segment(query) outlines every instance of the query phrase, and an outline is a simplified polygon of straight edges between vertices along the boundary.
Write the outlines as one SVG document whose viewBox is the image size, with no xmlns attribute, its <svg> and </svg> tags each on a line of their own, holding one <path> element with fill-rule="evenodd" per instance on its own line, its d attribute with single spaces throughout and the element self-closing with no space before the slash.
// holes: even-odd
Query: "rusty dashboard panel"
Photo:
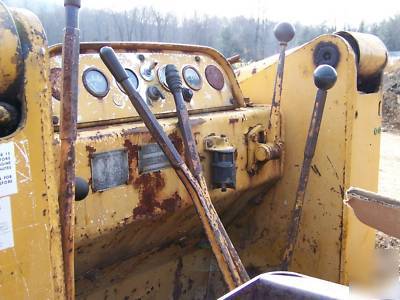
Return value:
<svg viewBox="0 0 400 300">
<path fill-rule="evenodd" d="M 123 64 L 137 89 L 152 111 L 158 118 L 172 116 L 176 113 L 173 97 L 169 90 L 165 81 L 165 65 L 174 63 L 180 71 L 183 79 L 185 101 L 190 114 L 234 109 L 233 108 L 243 106 L 243 97 L 231 67 L 222 55 L 214 49 L 206 47 L 148 43 L 112 43 L 111 45 L 117 53 L 118 57 Z M 82 43 L 80 54 L 78 118 L 79 127 L 87 127 L 94 123 L 114 123 L 140 119 L 126 95 L 103 63 L 99 56 L 99 49 L 105 44 Z M 60 114 L 61 76 L 61 45 L 51 47 L 50 53 L 50 69 L 52 88 L 53 120 L 57 126 Z"/>
<path fill-rule="evenodd" d="M 172 168 L 165 165 L 157 171 L 140 168 L 141 156 L 154 154 L 157 162 L 158 151 L 152 146 L 154 141 L 141 121 L 131 123 L 79 129 L 76 149 L 77 169 L 76 174 L 90 184 L 90 192 L 84 200 L 76 202 L 76 258 L 77 274 L 82 274 L 102 265 L 107 265 L 122 257 L 129 257 L 183 238 L 193 240 L 201 231 L 201 226 L 189 195 Z M 238 108 L 233 110 L 199 114 L 190 117 L 194 135 L 212 200 L 218 212 L 227 218 L 234 218 L 248 201 L 272 186 L 281 177 L 281 160 L 269 161 L 262 165 L 256 174 L 249 174 L 247 170 L 247 134 L 253 128 L 268 121 L 270 109 L 269 105 L 249 108 Z M 236 149 L 234 157 L 236 172 L 236 187 L 225 191 L 212 185 L 212 152 L 208 151 L 204 141 L 210 136 L 224 136 Z M 106 154 L 119 153 L 118 163 L 123 162 L 124 153 L 127 153 L 128 161 L 125 167 L 121 166 L 121 173 L 118 178 L 122 178 L 126 168 L 128 175 L 127 182 L 108 188 L 98 189 L 92 176 L 97 176 L 93 169 L 93 160 Z M 159 121 L 179 152 L 183 155 L 183 144 L 176 118 L 164 118 Z M 58 142 L 58 134 L 56 133 L 56 145 Z M 145 154 L 141 153 L 145 148 Z"/>
</svg>

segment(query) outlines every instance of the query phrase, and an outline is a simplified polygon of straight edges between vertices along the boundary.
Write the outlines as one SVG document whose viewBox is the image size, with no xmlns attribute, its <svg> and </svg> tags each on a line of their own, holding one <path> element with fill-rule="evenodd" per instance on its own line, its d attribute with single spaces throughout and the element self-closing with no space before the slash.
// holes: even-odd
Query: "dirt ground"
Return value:
<svg viewBox="0 0 400 300">
<path fill-rule="evenodd" d="M 390 132 L 383 132 L 381 138 L 381 151 L 379 175 L 379 193 L 393 198 L 400 199 L 400 133 Z M 386 236 L 385 234 L 378 232 L 377 235 L 376 246 L 379 248 L 390 249 L 394 248 L 400 250 L 400 240 Z"/>
</svg>

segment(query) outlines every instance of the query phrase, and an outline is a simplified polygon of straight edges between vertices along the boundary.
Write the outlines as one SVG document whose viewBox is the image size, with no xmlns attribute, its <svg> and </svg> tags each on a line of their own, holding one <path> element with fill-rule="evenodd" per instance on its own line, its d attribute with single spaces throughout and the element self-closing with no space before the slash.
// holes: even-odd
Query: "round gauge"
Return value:
<svg viewBox="0 0 400 300">
<path fill-rule="evenodd" d="M 108 94 L 109 90 L 109 84 L 107 79 L 105 75 L 99 70 L 95 68 L 89 68 L 84 71 L 83 76 L 83 82 L 85 87 L 89 93 L 96 97 L 101 98 L 105 97 Z"/>
<path fill-rule="evenodd" d="M 166 65 L 163 65 L 163 66 L 159 68 L 157 74 L 158 72 L 158 77 L 159 81 L 164 88 L 168 91 L 170 91 L 170 90 L 166 81 L 166 75 L 165 73 L 166 69 Z"/>
<path fill-rule="evenodd" d="M 194 67 L 190 66 L 187 66 L 183 69 L 182 74 L 183 72 L 183 77 L 186 83 L 191 89 L 196 90 L 200 90 L 202 86 L 202 81 L 201 77 L 199 73 Z"/>
<path fill-rule="evenodd" d="M 216 66 L 212 65 L 208 65 L 205 70 L 205 72 L 206 78 L 208 82 L 214 89 L 218 90 L 222 90 L 222 89 L 224 86 L 224 78 L 222 73 Z"/>
<path fill-rule="evenodd" d="M 127 73 L 129 77 L 129 79 L 133 85 L 135 89 L 138 89 L 139 85 L 139 81 L 137 76 L 134 71 L 131 70 L 126 68 L 125 70 Z M 121 85 L 117 82 L 117 84 L 120 90 L 125 93 L 125 92 Z"/>
<path fill-rule="evenodd" d="M 62 68 L 57 67 L 50 69 L 50 79 L 52 92 L 52 96 L 57 100 L 60 100 L 61 98 L 61 93 L 62 87 L 61 89 L 62 83 Z"/>
</svg>

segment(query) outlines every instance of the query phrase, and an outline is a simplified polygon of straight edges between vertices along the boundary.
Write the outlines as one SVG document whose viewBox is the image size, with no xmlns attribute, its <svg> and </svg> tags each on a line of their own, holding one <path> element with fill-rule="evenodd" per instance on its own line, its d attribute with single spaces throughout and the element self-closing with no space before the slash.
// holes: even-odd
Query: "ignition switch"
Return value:
<svg viewBox="0 0 400 300">
<path fill-rule="evenodd" d="M 158 101 L 160 99 L 165 99 L 165 97 L 163 93 L 155 86 L 151 86 L 149 87 L 148 88 L 146 94 L 149 99 L 153 101 Z"/>
<path fill-rule="evenodd" d="M 140 73 L 144 80 L 145 79 L 147 81 L 151 81 L 154 79 L 155 75 L 155 68 L 158 64 L 158 62 L 156 60 L 149 65 L 142 65 L 140 69 Z"/>
<path fill-rule="evenodd" d="M 206 150 L 211 152 L 212 156 L 211 168 L 211 172 L 212 182 L 213 188 L 221 188 L 221 191 L 225 192 L 229 188 L 235 189 L 236 185 L 236 172 L 235 155 L 236 149 L 231 145 L 226 136 L 222 135 L 220 136 L 212 135 L 207 137 L 206 137 L 204 141 Z"/>
</svg>

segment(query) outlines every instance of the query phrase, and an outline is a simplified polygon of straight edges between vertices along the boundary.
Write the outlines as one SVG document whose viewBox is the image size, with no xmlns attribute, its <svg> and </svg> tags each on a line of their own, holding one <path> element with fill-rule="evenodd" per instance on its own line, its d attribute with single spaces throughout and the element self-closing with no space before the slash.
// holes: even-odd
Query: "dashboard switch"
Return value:
<svg viewBox="0 0 400 300">
<path fill-rule="evenodd" d="M 194 94 L 192 90 L 187 88 L 183 88 L 182 91 L 183 97 L 185 102 L 190 102 Z"/>
<path fill-rule="evenodd" d="M 153 101 L 156 101 L 160 99 L 165 99 L 165 97 L 163 93 L 157 88 L 159 87 L 153 86 L 148 87 L 148 88 L 146 93 L 148 98 Z"/>
</svg>

